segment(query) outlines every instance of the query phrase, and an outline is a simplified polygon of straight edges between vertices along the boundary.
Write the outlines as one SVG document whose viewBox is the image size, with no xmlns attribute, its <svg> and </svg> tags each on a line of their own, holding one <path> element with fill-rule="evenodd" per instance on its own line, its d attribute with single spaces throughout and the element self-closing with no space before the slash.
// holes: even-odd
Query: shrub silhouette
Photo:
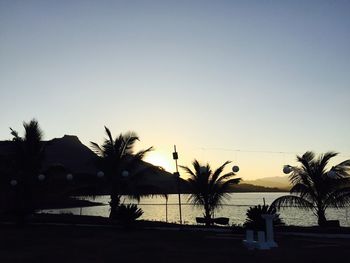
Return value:
<svg viewBox="0 0 350 263">
<path fill-rule="evenodd" d="M 272 207 L 270 207 L 267 205 L 260 205 L 252 207 L 251 207 L 247 210 L 246 214 L 247 218 L 244 224 L 245 227 L 248 228 L 256 230 L 264 230 L 265 228 L 265 221 L 262 217 L 263 213 L 264 214 L 274 215 L 273 224 L 276 225 L 283 225 L 284 223 L 277 213 L 276 212 L 276 208 Z"/>
</svg>

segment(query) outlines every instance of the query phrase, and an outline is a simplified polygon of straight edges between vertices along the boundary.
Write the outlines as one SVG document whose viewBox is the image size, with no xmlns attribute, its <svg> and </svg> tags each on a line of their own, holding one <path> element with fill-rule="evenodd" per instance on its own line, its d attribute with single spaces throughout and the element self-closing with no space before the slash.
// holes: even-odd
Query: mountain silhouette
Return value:
<svg viewBox="0 0 350 263">
<path fill-rule="evenodd" d="M 75 185 L 76 185 L 74 194 L 82 194 L 87 195 L 94 194 L 109 194 L 109 186 L 105 187 L 98 184 L 97 174 L 98 170 L 95 165 L 96 155 L 92 150 L 81 142 L 77 136 L 73 135 L 65 135 L 61 138 L 57 138 L 47 141 L 42 141 L 45 146 L 45 158 L 43 164 L 43 170 L 46 170 L 53 166 L 58 166 L 62 167 L 64 171 L 60 176 L 64 176 L 68 173 L 72 173 L 76 179 Z M 141 170 L 147 168 L 147 175 L 141 179 L 147 193 L 153 193 L 157 194 L 166 193 L 177 193 L 178 191 L 176 179 L 173 174 L 159 167 L 143 161 L 139 161 L 138 167 L 134 170 Z M 240 184 L 233 187 L 231 191 L 242 192 L 264 192 L 275 191 L 288 188 L 288 179 L 280 177 L 272 177 L 259 179 L 252 181 L 244 181 Z M 11 141 L 0 141 L 0 156 L 15 152 L 14 143 Z M 189 193 L 188 185 L 184 179 L 180 179 L 180 188 L 182 193 Z"/>
<path fill-rule="evenodd" d="M 61 138 L 57 138 L 47 141 L 43 141 L 45 148 L 45 158 L 42 165 L 43 171 L 47 170 L 51 167 L 62 167 L 60 172 L 62 177 L 71 172 L 80 184 L 76 184 L 76 194 L 82 193 L 87 194 L 107 194 L 109 191 L 109 187 L 91 187 L 95 184 L 98 183 L 97 176 L 98 169 L 96 168 L 95 163 L 97 156 L 92 150 L 81 142 L 77 136 L 73 135 L 65 135 Z M 174 175 L 157 166 L 151 164 L 144 161 L 140 160 L 134 171 L 128 171 L 131 173 L 141 170 L 147 170 L 147 176 L 143 176 L 142 180 L 142 184 L 146 186 L 145 191 L 157 193 L 177 193 L 177 185 Z M 14 141 L 0 141 L 0 156 L 14 153 L 15 149 Z M 186 188 L 184 180 L 181 180 L 182 189 Z M 82 185 L 82 189 L 78 187 Z"/>
</svg>

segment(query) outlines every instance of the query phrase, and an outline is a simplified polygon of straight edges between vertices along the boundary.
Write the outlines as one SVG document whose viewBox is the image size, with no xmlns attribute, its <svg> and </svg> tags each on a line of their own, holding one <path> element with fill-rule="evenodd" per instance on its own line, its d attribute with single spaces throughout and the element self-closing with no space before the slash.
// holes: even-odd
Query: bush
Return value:
<svg viewBox="0 0 350 263">
<path fill-rule="evenodd" d="M 276 215 L 275 216 L 273 220 L 273 225 L 284 225 L 284 223 L 277 213 L 276 212 L 276 208 L 272 207 L 270 207 L 267 205 L 259 205 L 257 206 L 251 207 L 247 210 L 246 214 L 247 218 L 244 224 L 245 227 L 250 229 L 259 230 L 264 230 L 265 228 L 265 221 L 262 217 L 263 213 L 264 214 Z"/>
<path fill-rule="evenodd" d="M 126 204 L 122 204 L 118 206 L 118 207 L 115 214 L 115 219 L 121 223 L 125 225 L 129 225 L 133 223 L 140 217 L 141 217 L 144 212 L 143 211 L 140 207 L 139 209 L 136 204 L 130 204 L 124 205 Z"/>
</svg>

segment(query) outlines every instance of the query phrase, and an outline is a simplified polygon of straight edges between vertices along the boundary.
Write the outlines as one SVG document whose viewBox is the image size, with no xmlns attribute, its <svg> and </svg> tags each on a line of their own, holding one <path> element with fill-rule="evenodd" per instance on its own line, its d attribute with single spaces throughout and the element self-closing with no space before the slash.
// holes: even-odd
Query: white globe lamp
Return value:
<svg viewBox="0 0 350 263">
<path fill-rule="evenodd" d="M 45 180 L 45 175 L 43 174 L 39 174 L 38 176 L 38 180 L 41 181 Z"/>
<path fill-rule="evenodd" d="M 123 170 L 125 171 L 122 171 L 122 177 L 126 178 L 127 177 L 129 176 L 129 172 L 127 170 Z"/>
<path fill-rule="evenodd" d="M 73 179 L 73 175 L 69 173 L 69 174 L 66 175 L 66 179 L 69 181 L 72 181 Z"/>
<path fill-rule="evenodd" d="M 98 171 L 97 174 L 98 179 L 99 178 L 103 178 L 104 176 L 104 172 L 102 171 Z"/>
<path fill-rule="evenodd" d="M 12 186 L 16 186 L 18 184 L 17 180 L 14 179 L 10 181 L 10 185 Z"/>
<path fill-rule="evenodd" d="M 283 173 L 288 174 L 289 174 L 292 170 L 290 165 L 284 165 L 283 169 Z"/>
<path fill-rule="evenodd" d="M 327 174 L 329 177 L 334 178 L 338 175 L 337 174 L 334 170 L 330 170 Z"/>
<path fill-rule="evenodd" d="M 239 171 L 239 167 L 235 165 L 235 166 L 232 167 L 232 171 L 235 173 L 237 173 Z"/>
</svg>

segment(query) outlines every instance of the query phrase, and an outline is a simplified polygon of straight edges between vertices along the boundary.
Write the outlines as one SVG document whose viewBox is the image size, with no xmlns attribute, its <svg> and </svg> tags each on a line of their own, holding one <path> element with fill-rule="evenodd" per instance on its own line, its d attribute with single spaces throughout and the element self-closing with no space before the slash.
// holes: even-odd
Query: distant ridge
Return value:
<svg viewBox="0 0 350 263">
<path fill-rule="evenodd" d="M 65 135 L 61 138 L 56 138 L 46 142 L 45 153 L 46 159 L 43 167 L 54 164 L 57 165 L 61 165 L 67 168 L 72 172 L 76 173 L 80 173 L 95 174 L 97 170 L 94 164 L 94 160 L 97 158 L 93 151 L 83 144 L 81 142 L 77 136 L 73 135 Z"/>
<path fill-rule="evenodd" d="M 63 166 L 68 172 L 81 175 L 79 177 L 82 182 L 86 182 L 91 181 L 94 177 L 96 179 L 97 168 L 95 166 L 96 154 L 88 147 L 82 143 L 76 135 L 65 135 L 61 138 L 55 138 L 48 141 L 44 141 L 45 145 L 46 158 L 43 165 L 44 169 L 54 165 Z M 152 193 L 177 193 L 177 182 L 172 173 L 170 173 L 159 167 L 143 161 L 140 161 L 138 169 L 142 169 L 146 167 L 150 168 L 148 174 L 144 178 L 143 182 L 147 185 Z M 239 184 L 232 187 L 231 192 L 274 192 L 285 191 L 290 188 L 287 177 L 268 177 L 249 181 L 243 181 Z M 0 155 L 10 153 L 13 149 L 13 141 L 0 141 Z M 84 190 L 84 194 L 105 194 L 110 190 L 104 188 L 92 191 L 88 189 Z M 181 179 L 180 188 L 182 193 L 189 193 L 189 189 L 185 180 Z"/>
<path fill-rule="evenodd" d="M 277 188 L 284 190 L 289 190 L 291 186 L 289 181 L 288 176 L 277 176 L 273 177 L 267 177 L 261 178 L 254 180 L 244 180 L 243 183 L 258 186 L 268 187 Z"/>
</svg>

